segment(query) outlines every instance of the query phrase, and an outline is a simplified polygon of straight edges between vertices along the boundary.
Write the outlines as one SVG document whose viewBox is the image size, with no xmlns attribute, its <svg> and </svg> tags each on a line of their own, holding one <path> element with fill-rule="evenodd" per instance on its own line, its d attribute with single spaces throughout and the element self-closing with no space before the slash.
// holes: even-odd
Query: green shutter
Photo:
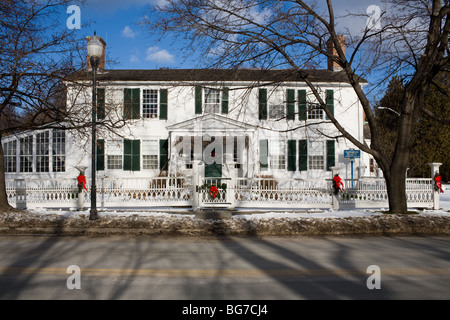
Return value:
<svg viewBox="0 0 450 320">
<path fill-rule="evenodd" d="M 221 112 L 222 114 L 226 114 L 228 113 L 229 99 L 229 88 L 225 87 L 222 90 L 222 99 Z"/>
<path fill-rule="evenodd" d="M 123 170 L 127 170 L 128 171 L 132 170 L 132 141 L 130 140 L 124 140 L 123 147 L 124 156 L 123 159 Z"/>
<path fill-rule="evenodd" d="M 99 120 L 103 120 L 105 117 L 105 88 L 98 88 L 96 93 L 97 101 L 97 119 Z"/>
<path fill-rule="evenodd" d="M 259 120 L 267 120 L 267 89 L 259 89 Z"/>
<path fill-rule="evenodd" d="M 195 89 L 195 114 L 202 114 L 202 89 L 200 86 L 196 86 Z"/>
<path fill-rule="evenodd" d="M 298 99 L 299 103 L 298 108 L 299 116 L 299 120 L 306 120 L 307 118 L 307 107 L 306 90 L 298 90 Z"/>
<path fill-rule="evenodd" d="M 308 166 L 307 165 L 308 159 L 307 144 L 307 140 L 299 140 L 299 171 L 307 171 Z"/>
<path fill-rule="evenodd" d="M 287 98 L 286 102 L 287 118 L 289 120 L 295 120 L 295 90 L 293 89 L 287 89 L 287 94 L 286 92 Z"/>
<path fill-rule="evenodd" d="M 96 157 L 96 170 L 99 171 L 105 170 L 105 142 L 103 139 L 99 139 L 97 140 Z"/>
<path fill-rule="evenodd" d="M 124 118 L 127 119 L 139 119 L 140 115 L 140 90 L 141 89 L 137 88 L 132 89 L 126 88 L 124 90 Z"/>
<path fill-rule="evenodd" d="M 268 140 L 266 139 L 262 140 L 260 140 L 260 170 L 263 171 L 267 170 L 268 168 Z"/>
<path fill-rule="evenodd" d="M 330 111 L 333 116 L 334 116 L 334 90 L 326 90 L 326 103 L 327 107 Z M 326 120 L 327 119 L 328 120 L 330 119 L 327 114 Z"/>
<path fill-rule="evenodd" d="M 335 166 L 335 141 L 333 140 L 327 140 L 326 149 L 326 160 L 327 158 L 326 166 L 328 171 L 331 171 L 331 167 Z"/>
<path fill-rule="evenodd" d="M 296 140 L 288 140 L 288 171 L 296 171 L 297 168 L 296 163 L 296 157 L 297 151 L 296 144 Z"/>
<path fill-rule="evenodd" d="M 140 171 L 140 140 L 124 140 L 124 161 L 123 168 L 124 170 L 135 171 Z"/>
<path fill-rule="evenodd" d="M 160 170 L 167 170 L 168 166 L 168 140 L 166 139 L 162 140 L 160 140 L 159 152 L 160 154 L 160 165 L 159 163 Z"/>
<path fill-rule="evenodd" d="M 160 103 L 159 107 L 160 111 L 159 118 L 163 120 L 167 120 L 168 118 L 168 89 L 161 89 L 160 92 Z"/>
</svg>

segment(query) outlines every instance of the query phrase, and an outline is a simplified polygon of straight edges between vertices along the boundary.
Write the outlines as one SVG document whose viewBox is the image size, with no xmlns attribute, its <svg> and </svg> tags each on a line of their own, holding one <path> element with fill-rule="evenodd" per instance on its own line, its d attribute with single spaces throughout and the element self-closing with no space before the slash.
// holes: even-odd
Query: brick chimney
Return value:
<svg viewBox="0 0 450 320">
<path fill-rule="evenodd" d="M 103 70 L 105 69 L 105 65 L 106 47 L 106 43 L 101 37 L 97 36 L 98 40 L 103 44 L 103 51 L 98 68 L 98 70 Z M 92 68 L 89 57 L 88 55 L 87 60 L 87 68 L 90 72 L 92 69 Z M 86 38 L 88 44 L 89 42 L 92 38 L 93 37 L 89 36 L 87 37 Z"/>
<path fill-rule="evenodd" d="M 333 42 L 330 38 L 327 42 L 327 53 L 330 55 L 337 56 L 338 54 Z M 328 58 L 328 69 L 334 71 L 340 71 L 343 69 L 337 63 L 332 60 L 333 59 Z M 341 48 L 345 55 L 345 35 L 338 35 L 337 37 Z"/>
</svg>

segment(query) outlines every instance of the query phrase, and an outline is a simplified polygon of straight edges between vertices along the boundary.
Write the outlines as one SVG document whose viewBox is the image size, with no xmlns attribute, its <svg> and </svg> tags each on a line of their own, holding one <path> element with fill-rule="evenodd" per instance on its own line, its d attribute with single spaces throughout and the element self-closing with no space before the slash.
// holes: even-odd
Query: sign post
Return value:
<svg viewBox="0 0 450 320">
<path fill-rule="evenodd" d="M 353 160 L 356 158 L 360 158 L 360 154 L 361 154 L 360 150 L 350 149 L 346 149 L 348 150 L 344 150 L 344 158 L 352 160 L 351 161 L 351 180 L 352 190 L 353 188 L 353 181 L 354 177 L 353 168 Z"/>
</svg>

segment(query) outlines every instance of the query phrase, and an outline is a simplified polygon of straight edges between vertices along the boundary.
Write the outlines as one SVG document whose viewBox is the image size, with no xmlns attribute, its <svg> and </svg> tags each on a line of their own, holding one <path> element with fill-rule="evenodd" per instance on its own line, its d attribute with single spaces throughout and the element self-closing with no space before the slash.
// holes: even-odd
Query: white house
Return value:
<svg viewBox="0 0 450 320">
<path fill-rule="evenodd" d="M 164 176 L 192 176 L 194 161 L 202 163 L 201 176 L 227 178 L 234 167 L 237 177 L 248 178 L 254 177 L 291 178 L 314 181 L 332 178 L 330 167 L 340 167 L 341 177 L 351 179 L 351 167 L 356 178 L 358 167 L 370 168 L 369 157 L 364 153 L 352 163 L 344 157 L 344 150 L 358 148 L 342 137 L 320 108 L 310 88 L 292 70 L 256 70 L 250 69 L 228 70 L 184 69 L 134 70 L 105 70 L 102 66 L 98 73 L 97 118 L 111 117 L 118 120 L 125 119 L 127 125 L 113 134 L 104 128 L 98 127 L 96 161 L 98 177 L 142 178 Z M 2 139 L 5 156 L 6 179 L 41 179 L 76 178 L 79 168 L 84 168 L 89 180 L 91 170 L 90 137 L 67 130 L 45 130 L 15 134 Z M 329 108 L 343 127 L 360 141 L 364 141 L 364 115 L 360 102 L 344 74 L 331 64 L 327 70 L 305 70 Z M 89 69 L 73 75 L 78 84 L 68 83 L 67 104 L 90 104 L 92 100 L 91 73 Z M 362 174 L 370 174 L 368 170 Z"/>
</svg>

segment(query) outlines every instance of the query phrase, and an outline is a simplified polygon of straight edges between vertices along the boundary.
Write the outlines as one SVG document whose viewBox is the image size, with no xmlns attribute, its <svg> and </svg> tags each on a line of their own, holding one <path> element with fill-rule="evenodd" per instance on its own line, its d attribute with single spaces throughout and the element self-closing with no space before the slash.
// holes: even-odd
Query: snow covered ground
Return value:
<svg viewBox="0 0 450 320">
<path fill-rule="evenodd" d="M 287 218 L 291 219 L 300 218 L 319 218 L 317 219 L 334 218 L 361 217 L 379 216 L 383 214 L 382 211 L 387 209 L 368 209 L 340 210 L 336 211 L 332 210 L 324 210 L 312 209 L 299 212 L 273 211 L 260 211 L 249 213 L 243 211 L 239 214 L 233 216 L 233 219 L 249 220 Z M 113 209 L 98 213 L 101 218 L 107 218 L 133 216 L 159 218 L 169 217 L 172 219 L 178 217 L 185 219 L 188 218 L 194 218 L 194 214 L 191 210 L 184 213 L 179 213 L 179 211 L 167 210 L 134 210 L 130 209 L 126 210 L 120 209 L 115 210 Z M 450 216 L 450 185 L 444 185 L 444 193 L 440 193 L 440 210 L 426 210 L 420 211 L 420 215 L 443 216 Z M 31 213 L 44 216 L 51 215 L 57 215 L 75 219 L 79 217 L 85 219 L 89 214 L 89 210 L 81 211 L 73 210 L 53 210 L 38 209 L 34 210 L 30 210 Z"/>
</svg>

